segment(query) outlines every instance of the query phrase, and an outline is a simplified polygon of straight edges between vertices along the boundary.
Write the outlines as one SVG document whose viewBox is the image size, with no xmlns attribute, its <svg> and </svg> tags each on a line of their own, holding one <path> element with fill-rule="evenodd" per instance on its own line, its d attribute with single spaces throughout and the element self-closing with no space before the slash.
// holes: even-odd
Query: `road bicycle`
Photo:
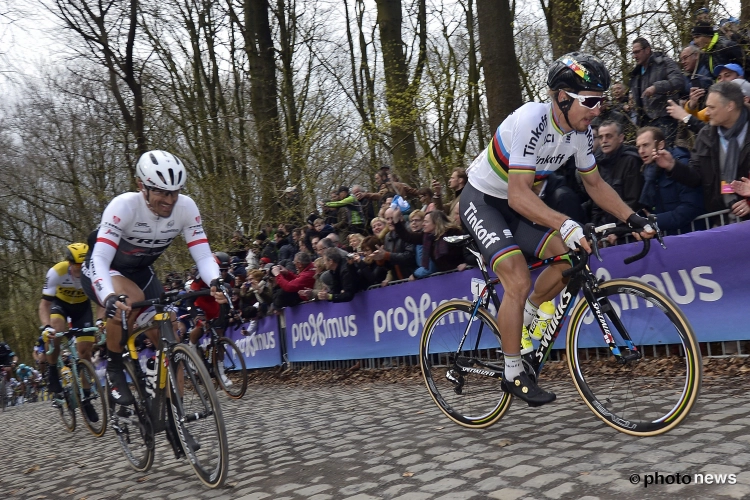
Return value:
<svg viewBox="0 0 750 500">
<path fill-rule="evenodd" d="M 688 416 L 700 392 L 702 376 L 702 360 L 697 339 L 689 322 L 677 305 L 664 293 L 636 279 L 598 280 L 588 265 L 588 254 L 583 251 L 565 253 L 529 264 L 531 271 L 564 259 L 572 265 L 562 273 L 569 281 L 561 293 L 555 311 L 534 351 L 523 356 L 524 368 L 531 378 L 536 380 L 549 357 L 556 339 L 567 323 L 565 358 L 574 383 L 581 397 L 598 418 L 614 429 L 635 436 L 650 436 L 664 433 L 674 428 Z M 488 309 L 491 301 L 496 311 L 500 302 L 495 288 L 500 280 L 490 278 L 483 260 L 471 236 L 449 237 L 453 243 L 466 245 L 476 258 L 483 276 L 474 301 L 452 300 L 439 305 L 427 319 L 421 336 L 419 358 L 425 382 L 432 398 L 443 413 L 457 424 L 471 428 L 487 428 L 502 418 L 511 406 L 512 396 L 501 390 L 504 362 L 501 342 L 495 319 Z M 598 241 L 603 233 L 624 234 L 632 231 L 611 224 L 595 228 L 590 224 L 583 229 L 599 260 Z M 650 240 L 644 240 L 640 254 L 625 258 L 626 265 L 644 257 L 650 249 Z M 666 248 L 659 235 L 657 240 Z"/>
<path fill-rule="evenodd" d="M 208 338 L 208 343 L 203 346 L 199 344 L 199 354 L 203 357 L 206 368 L 209 374 L 223 391 L 232 399 L 241 399 L 245 394 L 248 383 L 248 374 L 243 354 L 231 339 L 219 335 L 214 320 L 204 322 L 204 331 Z"/>
<path fill-rule="evenodd" d="M 80 337 L 92 337 L 100 330 L 97 326 L 81 328 L 74 328 L 64 332 L 58 332 L 53 335 L 61 339 L 60 348 L 57 364 L 63 389 L 60 398 L 52 394 L 53 405 L 58 411 L 65 427 L 70 433 L 76 429 L 76 408 L 80 410 L 85 425 L 94 436 L 99 437 L 105 433 L 107 428 L 107 400 L 104 396 L 102 384 L 91 361 L 79 358 L 74 339 Z M 50 338 L 50 347 L 46 354 L 50 356 L 55 349 L 54 344 Z M 87 412 L 85 405 L 90 405 L 96 414 L 96 418 Z"/>
<path fill-rule="evenodd" d="M 154 463 L 155 434 L 165 432 L 176 458 L 187 457 L 198 478 L 209 488 L 219 488 L 224 484 L 228 471 L 228 449 L 226 429 L 217 394 L 201 357 L 186 345 L 179 343 L 174 333 L 171 314 L 173 302 L 210 294 L 210 289 L 178 295 L 179 291 L 167 292 L 160 298 L 141 301 L 130 304 L 133 309 L 143 308 L 136 321 L 133 331 L 129 331 L 124 310 L 121 319 L 123 327 L 122 343 L 128 347 L 123 355 L 125 373 L 135 401 L 132 406 L 110 405 L 110 420 L 126 458 L 133 469 L 140 472 L 147 472 Z M 138 336 L 154 327 L 158 328 L 158 340 L 155 346 L 155 356 L 146 360 L 144 368 L 139 361 L 135 343 Z M 118 300 L 125 302 L 128 297 L 120 296 Z"/>
</svg>

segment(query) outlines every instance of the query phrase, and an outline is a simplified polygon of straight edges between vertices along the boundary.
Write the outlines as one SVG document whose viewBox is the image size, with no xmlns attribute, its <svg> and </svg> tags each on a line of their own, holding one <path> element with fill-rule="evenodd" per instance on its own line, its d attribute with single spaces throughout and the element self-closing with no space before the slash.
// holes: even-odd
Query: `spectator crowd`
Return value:
<svg viewBox="0 0 750 500">
<path fill-rule="evenodd" d="M 750 133 L 750 83 L 743 78 L 750 66 L 750 57 L 746 57 L 750 35 L 735 18 L 722 19 L 716 26 L 707 8 L 695 12 L 691 43 L 680 50 L 679 63 L 641 37 L 633 39 L 631 50 L 635 66 L 626 82 L 614 82 L 593 123 L 594 153 L 601 176 L 636 213 L 656 215 L 661 230 L 669 235 L 709 228 L 716 220 L 702 215 L 728 211 L 735 220 L 745 220 L 750 213 L 746 194 L 750 194 Z M 385 166 L 375 174 L 374 189 L 369 192 L 359 185 L 339 187 L 306 221 L 263 228 L 253 239 L 236 232 L 229 251 L 216 253 L 225 281 L 233 286 L 233 300 L 245 319 L 266 315 L 308 300 L 347 302 L 362 290 L 404 280 L 424 279 L 437 272 L 462 270 L 475 261 L 459 247 L 449 245 L 443 237 L 463 233 L 458 211 L 460 194 L 468 178 L 463 168 L 454 169 L 448 183 L 449 193 L 443 193 L 442 184 L 435 180 L 425 187 L 411 187 Z M 616 221 L 588 198 L 572 163 L 549 176 L 540 194 L 547 204 L 582 224 L 592 222 L 598 225 Z M 171 287 L 183 286 L 185 277 L 173 274 L 167 278 Z M 295 199 L 296 189 L 288 187 L 284 198 Z M 611 236 L 603 245 L 617 243 Z"/>
</svg>

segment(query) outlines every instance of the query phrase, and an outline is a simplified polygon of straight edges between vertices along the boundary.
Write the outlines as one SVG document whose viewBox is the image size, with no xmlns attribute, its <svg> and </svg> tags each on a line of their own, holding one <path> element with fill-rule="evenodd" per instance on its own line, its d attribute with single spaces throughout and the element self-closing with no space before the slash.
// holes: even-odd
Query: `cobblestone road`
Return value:
<svg viewBox="0 0 750 500">
<path fill-rule="evenodd" d="M 205 490 L 185 461 L 176 461 L 160 434 L 155 464 L 147 474 L 136 474 L 127 466 L 112 431 L 95 440 L 83 427 L 68 435 L 47 403 L 27 404 L 0 414 L 0 435 L 3 446 L 3 472 L 0 478 L 0 498 L 138 499 L 142 498 L 281 499 L 510 499 L 607 498 L 630 499 L 653 498 L 750 498 L 750 402 L 743 389 L 730 383 L 704 388 L 699 402 L 688 421 L 665 436 L 639 439 L 616 432 L 599 421 L 584 405 L 568 380 L 547 384 L 558 393 L 557 403 L 533 410 L 517 402 L 500 423 L 487 430 L 473 431 L 458 427 L 441 415 L 422 386 L 376 383 L 348 386 L 251 388 L 243 400 L 233 402 L 221 396 L 230 443 L 230 477 L 224 490 Z M 736 474 L 736 485 L 696 485 L 694 474 Z M 656 484 L 644 489 L 645 475 L 659 472 L 666 483 L 678 473 L 691 479 L 691 484 Z M 641 476 L 639 485 L 630 484 L 632 473 Z M 54 451 L 44 451 L 45 435 Z"/>
</svg>

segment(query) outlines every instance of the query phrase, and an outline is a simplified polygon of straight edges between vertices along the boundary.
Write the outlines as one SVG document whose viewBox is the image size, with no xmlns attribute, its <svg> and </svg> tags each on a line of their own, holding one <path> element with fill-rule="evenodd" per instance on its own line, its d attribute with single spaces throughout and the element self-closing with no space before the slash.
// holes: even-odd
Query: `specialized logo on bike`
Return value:
<svg viewBox="0 0 750 500">
<path fill-rule="evenodd" d="M 500 240 L 500 238 L 494 231 L 490 233 L 484 228 L 482 224 L 484 220 L 482 219 L 477 219 L 476 212 L 477 214 L 477 209 L 473 203 L 474 202 L 469 202 L 469 206 L 464 214 L 472 230 L 477 241 L 481 242 L 485 248 L 489 248 L 491 245 Z"/>
<path fill-rule="evenodd" d="M 605 341 L 610 345 L 614 343 L 614 339 L 612 335 L 601 311 L 601 307 L 598 302 L 594 302 L 593 306 L 596 316 L 603 331 Z"/>
<path fill-rule="evenodd" d="M 540 363 L 543 359 L 544 351 L 541 347 L 547 348 L 552 340 L 552 336 L 561 320 L 572 298 L 572 294 L 566 288 L 556 309 L 554 317 L 548 321 L 547 327 L 540 341 L 540 348 L 536 352 L 536 356 Z"/>
</svg>

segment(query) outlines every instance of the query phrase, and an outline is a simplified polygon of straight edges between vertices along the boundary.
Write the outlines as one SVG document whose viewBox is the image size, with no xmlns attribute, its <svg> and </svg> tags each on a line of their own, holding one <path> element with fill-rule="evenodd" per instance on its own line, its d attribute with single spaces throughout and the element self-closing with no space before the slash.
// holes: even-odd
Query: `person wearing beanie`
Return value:
<svg viewBox="0 0 750 500">
<path fill-rule="evenodd" d="M 703 51 L 701 64 L 705 64 L 711 73 L 714 73 L 717 66 L 733 63 L 737 64 L 741 66 L 744 62 L 744 55 L 741 47 L 736 43 L 715 30 L 712 24 L 708 22 L 702 21 L 697 23 L 691 30 L 691 34 L 693 38 L 693 43 Z"/>
</svg>

